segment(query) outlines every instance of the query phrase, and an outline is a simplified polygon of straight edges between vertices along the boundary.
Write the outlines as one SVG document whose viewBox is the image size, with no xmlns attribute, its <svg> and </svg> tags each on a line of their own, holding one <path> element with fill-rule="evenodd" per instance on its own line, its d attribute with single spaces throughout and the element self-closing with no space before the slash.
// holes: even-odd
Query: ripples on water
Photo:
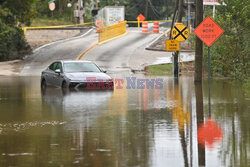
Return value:
<svg viewBox="0 0 250 167">
<path fill-rule="evenodd" d="M 250 149 L 249 137 L 250 133 L 249 95 L 245 94 L 240 88 L 232 85 L 228 81 L 216 80 L 211 83 L 211 114 L 208 109 L 208 97 L 206 80 L 202 86 L 195 86 L 191 77 L 181 77 L 178 83 L 172 78 L 168 77 L 164 78 L 164 89 L 137 90 L 120 89 L 113 91 L 62 91 L 61 89 L 51 88 L 41 91 L 39 85 L 39 78 L 33 77 L 1 77 L 0 83 L 0 166 L 102 166 L 106 167 L 119 166 L 145 166 L 159 167 L 168 165 L 173 166 L 247 166 L 249 159 L 248 153 Z"/>
<path fill-rule="evenodd" d="M 18 123 L 14 123 L 0 124 L 0 134 L 3 133 L 7 133 L 11 131 L 15 131 L 17 132 L 26 130 L 33 127 L 39 127 L 41 128 L 45 126 L 54 126 L 63 125 L 67 123 L 65 122 L 52 121 L 50 122 L 30 122 Z"/>
</svg>

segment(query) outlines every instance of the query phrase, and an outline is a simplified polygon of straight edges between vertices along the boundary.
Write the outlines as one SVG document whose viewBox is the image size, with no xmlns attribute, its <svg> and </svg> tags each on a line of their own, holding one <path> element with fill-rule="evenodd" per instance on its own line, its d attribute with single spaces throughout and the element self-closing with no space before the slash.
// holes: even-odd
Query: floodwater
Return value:
<svg viewBox="0 0 250 167">
<path fill-rule="evenodd" d="M 41 91 L 38 77 L 0 77 L 0 167 L 15 166 L 21 167 L 34 166 L 58 166 L 62 167 L 79 166 L 102 167 L 162 167 L 169 166 L 173 167 L 220 166 L 250 166 L 250 96 L 244 92 L 240 86 L 235 86 L 226 80 L 213 79 L 211 84 L 210 106 L 209 101 L 208 84 L 204 80 L 203 85 L 193 84 L 193 77 L 182 76 L 177 83 L 172 77 L 159 77 L 163 79 L 163 87 L 159 89 L 126 89 L 126 77 L 122 88 L 111 91 L 62 90 L 58 88 L 51 88 Z M 157 77 L 146 77 L 142 75 L 135 75 L 136 79 L 145 78 L 151 80 Z"/>
</svg>

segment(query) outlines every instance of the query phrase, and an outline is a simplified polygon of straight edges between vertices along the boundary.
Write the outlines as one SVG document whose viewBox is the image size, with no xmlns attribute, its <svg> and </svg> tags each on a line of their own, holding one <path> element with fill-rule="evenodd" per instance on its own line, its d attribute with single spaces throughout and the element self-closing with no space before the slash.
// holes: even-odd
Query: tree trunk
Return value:
<svg viewBox="0 0 250 167">
<path fill-rule="evenodd" d="M 183 5 L 183 0 L 179 0 L 178 9 L 178 13 L 177 22 L 181 23 L 182 21 Z"/>
<path fill-rule="evenodd" d="M 197 82 L 201 82 L 202 80 L 202 65 L 203 49 L 203 44 L 201 40 L 196 36 L 196 40 L 195 53 L 195 76 L 194 81 Z M 203 20 L 203 0 L 196 0 L 196 28 Z"/>
</svg>

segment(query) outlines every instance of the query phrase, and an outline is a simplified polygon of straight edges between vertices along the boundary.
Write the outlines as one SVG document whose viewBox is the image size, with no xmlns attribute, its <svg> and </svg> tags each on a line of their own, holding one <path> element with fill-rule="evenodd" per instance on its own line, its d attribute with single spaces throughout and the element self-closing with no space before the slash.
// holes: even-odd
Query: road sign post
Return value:
<svg viewBox="0 0 250 167">
<path fill-rule="evenodd" d="M 140 28 L 140 18 L 138 18 L 138 28 Z"/>
<path fill-rule="evenodd" d="M 137 16 L 139 17 L 135 18 L 138 20 L 138 28 L 140 28 L 140 22 L 143 22 L 146 18 L 141 14 Z"/>
<path fill-rule="evenodd" d="M 183 42 L 184 41 L 188 38 L 190 33 L 188 27 L 186 26 L 182 23 L 175 23 L 175 25 L 172 29 L 171 31 L 171 35 L 173 39 L 174 40 L 179 42 Z M 179 56 L 177 60 L 176 59 L 175 60 L 176 56 L 180 55 L 180 51 L 178 53 L 178 51 L 175 53 L 176 55 L 173 54 L 174 59 L 173 57 L 174 64 L 177 64 L 176 68 L 175 66 L 173 72 L 174 72 L 174 76 L 177 77 L 178 77 L 178 72 L 179 70 L 178 65 L 179 59 L 180 61 Z M 182 49 L 178 49 L 180 50 Z"/>
<path fill-rule="evenodd" d="M 201 40 L 208 46 L 208 78 L 210 81 L 210 48 L 213 44 L 224 32 L 224 30 L 212 19 L 208 16 L 194 31 L 194 32 L 197 36 Z"/>
<path fill-rule="evenodd" d="M 209 98 L 209 112 L 211 112 L 210 109 L 210 80 L 211 76 L 210 69 L 210 48 L 213 44 L 224 32 L 224 30 L 212 19 L 209 16 L 204 20 L 200 24 L 194 31 L 194 32 L 198 38 L 204 42 L 208 47 L 208 80 Z"/>
</svg>

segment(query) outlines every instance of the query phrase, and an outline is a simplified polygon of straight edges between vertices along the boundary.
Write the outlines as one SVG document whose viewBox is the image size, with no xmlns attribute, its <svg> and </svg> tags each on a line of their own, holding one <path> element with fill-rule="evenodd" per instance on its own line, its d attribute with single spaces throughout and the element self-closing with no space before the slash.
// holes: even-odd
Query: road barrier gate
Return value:
<svg viewBox="0 0 250 167">
<path fill-rule="evenodd" d="M 115 24 L 105 27 L 101 28 L 99 34 L 99 42 L 107 41 L 108 40 L 116 37 L 126 33 L 126 29 L 127 21 L 123 21 L 123 22 Z"/>
</svg>

